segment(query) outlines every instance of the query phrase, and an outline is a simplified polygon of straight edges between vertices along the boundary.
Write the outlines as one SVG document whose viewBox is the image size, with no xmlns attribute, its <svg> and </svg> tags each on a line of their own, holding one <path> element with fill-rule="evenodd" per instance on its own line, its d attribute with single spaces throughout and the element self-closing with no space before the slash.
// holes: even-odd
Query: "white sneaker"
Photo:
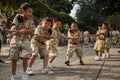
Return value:
<svg viewBox="0 0 120 80">
<path fill-rule="evenodd" d="M 28 75 L 32 75 L 33 73 L 32 68 L 28 67 L 26 72 Z"/>
<path fill-rule="evenodd" d="M 104 53 L 102 55 L 104 60 L 106 58 L 106 54 Z"/>
<path fill-rule="evenodd" d="M 110 57 L 109 53 L 106 53 L 106 58 L 109 58 Z"/>
<path fill-rule="evenodd" d="M 16 79 L 15 75 L 12 75 L 11 80 L 16 80 Z"/>
<path fill-rule="evenodd" d="M 95 60 L 97 61 L 101 59 L 100 58 L 99 56 L 95 56 Z"/>
<path fill-rule="evenodd" d="M 28 80 L 28 76 L 27 73 L 23 73 L 22 76 L 22 80 Z"/>
<path fill-rule="evenodd" d="M 53 71 L 49 69 L 47 73 L 48 74 L 54 74 L 54 72 Z"/>
<path fill-rule="evenodd" d="M 51 70 L 47 68 L 46 69 L 42 69 L 41 72 L 43 74 L 48 73 L 46 74 L 51 74 L 55 73 Z"/>
</svg>

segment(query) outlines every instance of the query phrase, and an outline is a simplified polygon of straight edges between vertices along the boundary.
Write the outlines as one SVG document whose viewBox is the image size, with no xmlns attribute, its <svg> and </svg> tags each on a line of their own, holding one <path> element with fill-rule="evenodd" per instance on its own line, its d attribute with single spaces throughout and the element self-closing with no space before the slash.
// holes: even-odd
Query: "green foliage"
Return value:
<svg viewBox="0 0 120 80">
<path fill-rule="evenodd" d="M 88 29 L 86 30 L 90 29 L 88 30 L 93 30 L 92 27 L 95 28 L 96 28 L 98 24 L 104 22 L 104 18 L 103 17 L 96 9 L 94 2 L 93 2 L 89 0 L 78 0 L 78 4 L 80 5 L 80 9 L 78 10 L 76 14 L 77 20 L 80 24 L 80 25 L 83 29 L 84 30 Z"/>
<path fill-rule="evenodd" d="M 107 21 L 112 29 L 114 27 L 119 27 L 120 29 L 120 14 L 116 14 L 112 15 L 107 18 Z"/>
<path fill-rule="evenodd" d="M 47 4 L 48 6 L 49 4 L 49 7 L 57 11 L 61 12 L 70 13 L 70 12 L 72 8 L 72 4 L 68 1 L 70 0 L 43 0 L 43 2 Z"/>
<path fill-rule="evenodd" d="M 107 17 L 107 21 L 105 22 L 108 22 L 110 24 L 110 28 L 115 27 L 120 27 L 120 0 L 94 0 L 96 1 L 95 5 L 97 9 L 98 10 L 105 16 Z"/>
<path fill-rule="evenodd" d="M 97 9 L 101 11 L 101 13 L 105 15 L 106 16 L 118 13 L 120 12 L 120 0 L 94 0 L 96 1 L 95 5 L 96 4 Z"/>
<path fill-rule="evenodd" d="M 34 6 L 34 18 L 39 20 L 39 21 L 43 18 L 48 16 L 49 17 L 54 17 L 59 16 L 62 20 L 63 24 L 66 23 L 70 24 L 70 23 L 74 21 L 74 19 L 67 14 L 63 12 L 59 12 L 52 9 L 46 4 L 44 3 L 40 0 L 5 0 L 4 3 L 3 7 L 3 11 L 6 13 L 8 17 L 8 21 L 10 21 L 11 22 L 13 18 L 13 17 L 15 14 L 20 12 L 20 8 L 19 10 L 20 5 L 24 2 L 28 2 Z M 37 20 L 36 22 L 38 23 Z"/>
<path fill-rule="evenodd" d="M 59 16 L 62 20 L 63 24 L 68 23 L 69 24 L 75 20 L 67 14 L 63 12 L 58 12 L 50 8 L 49 7 L 47 4 L 45 4 L 39 0 L 37 0 L 35 1 L 30 2 L 34 7 L 34 13 L 37 17 L 42 18 L 47 16 L 50 17 L 54 17 Z"/>
</svg>

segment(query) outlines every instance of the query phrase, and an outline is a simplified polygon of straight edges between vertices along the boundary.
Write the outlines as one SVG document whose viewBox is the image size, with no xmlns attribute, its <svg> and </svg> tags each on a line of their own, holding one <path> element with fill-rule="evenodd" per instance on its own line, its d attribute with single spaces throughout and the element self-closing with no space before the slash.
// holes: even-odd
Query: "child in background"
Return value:
<svg viewBox="0 0 120 80">
<path fill-rule="evenodd" d="M 96 40 L 95 44 L 94 49 L 96 53 L 95 60 L 97 61 L 101 59 L 102 53 L 104 53 L 105 45 L 105 31 L 103 27 L 101 26 L 103 25 L 99 25 L 98 30 L 96 34 Z"/>
</svg>

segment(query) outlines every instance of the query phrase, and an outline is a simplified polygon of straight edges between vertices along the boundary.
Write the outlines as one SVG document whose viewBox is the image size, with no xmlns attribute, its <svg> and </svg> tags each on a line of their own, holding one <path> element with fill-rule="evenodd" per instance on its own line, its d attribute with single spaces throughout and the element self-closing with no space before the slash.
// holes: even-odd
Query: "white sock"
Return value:
<svg viewBox="0 0 120 80">
<path fill-rule="evenodd" d="M 16 75 L 12 75 L 12 77 L 16 77 Z"/>
</svg>

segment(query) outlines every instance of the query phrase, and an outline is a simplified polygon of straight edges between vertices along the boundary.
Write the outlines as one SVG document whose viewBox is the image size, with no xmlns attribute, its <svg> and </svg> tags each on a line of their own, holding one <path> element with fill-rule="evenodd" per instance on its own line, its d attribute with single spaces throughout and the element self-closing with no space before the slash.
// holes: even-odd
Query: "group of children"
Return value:
<svg viewBox="0 0 120 80">
<path fill-rule="evenodd" d="M 10 43 L 10 48 L 9 53 L 10 51 L 10 55 L 9 59 L 11 60 L 12 64 L 12 75 L 11 80 L 16 80 L 16 73 L 17 61 L 20 57 L 21 58 L 23 66 L 23 69 L 22 80 L 28 80 L 28 75 L 33 74 L 32 67 L 34 61 L 39 54 L 41 60 L 42 58 L 43 60 L 43 68 L 41 71 L 41 73 L 53 74 L 54 73 L 52 69 L 54 68 L 52 64 L 52 63 L 57 56 L 58 56 L 58 52 L 57 47 L 59 40 L 61 37 L 69 39 L 68 40 L 68 46 L 67 55 L 67 59 L 65 62 L 66 65 L 69 66 L 70 60 L 70 59 L 75 51 L 80 60 L 80 65 L 84 65 L 84 63 L 82 60 L 82 52 L 79 45 L 80 44 L 80 40 L 82 36 L 80 34 L 80 30 L 79 32 L 78 26 L 76 22 L 74 22 L 71 24 L 71 28 L 72 29 L 68 30 L 68 36 L 66 36 L 60 32 L 59 28 L 60 28 L 62 24 L 61 19 L 57 17 L 52 20 L 51 19 L 47 17 L 42 20 L 40 25 L 36 28 L 32 19 L 33 7 L 28 3 L 24 3 L 20 6 L 21 12 L 21 14 L 17 14 L 13 20 L 12 24 L 11 25 L 11 29 L 5 31 L 9 31 L 7 32 L 11 33 L 12 37 Z M 29 57 L 30 59 L 29 64 L 28 61 Z M 32 40 L 31 38 L 32 35 Z M 52 25 L 52 29 L 51 27 Z"/>
</svg>

